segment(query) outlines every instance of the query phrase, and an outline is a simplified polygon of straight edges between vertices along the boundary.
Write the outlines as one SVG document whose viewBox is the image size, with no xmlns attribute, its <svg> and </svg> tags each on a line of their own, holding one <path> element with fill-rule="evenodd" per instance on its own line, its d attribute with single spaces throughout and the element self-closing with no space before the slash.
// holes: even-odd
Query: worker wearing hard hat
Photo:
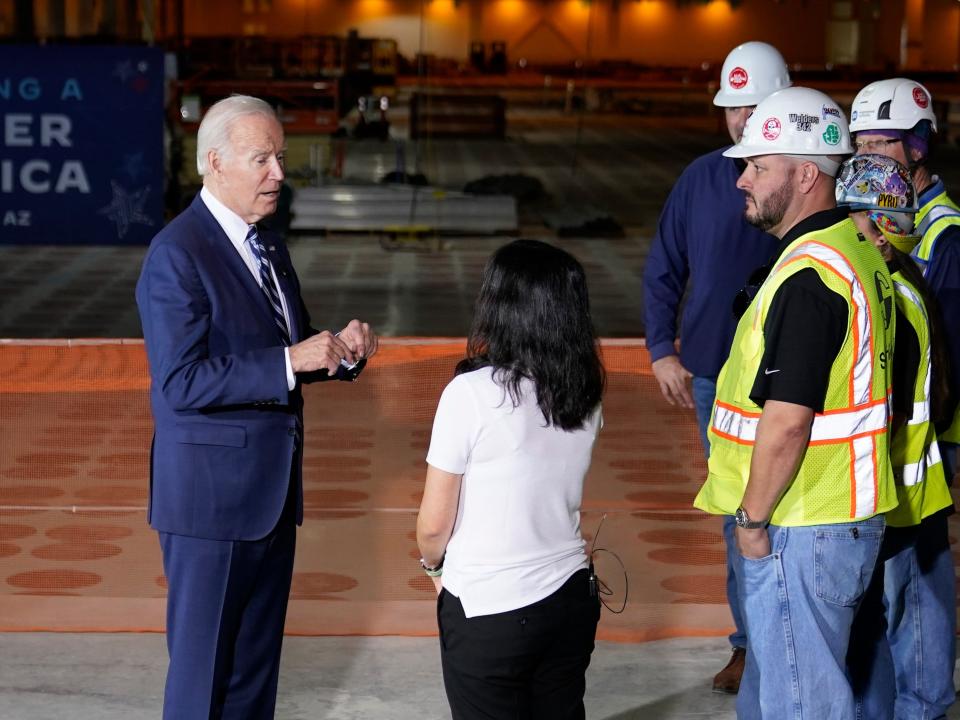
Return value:
<svg viewBox="0 0 960 720">
<path fill-rule="evenodd" d="M 884 562 L 884 589 L 889 652 L 883 649 L 875 658 L 871 681 L 859 690 L 867 717 L 878 720 L 906 717 L 941 718 L 956 698 L 953 677 L 956 648 L 956 577 L 946 518 L 954 511 L 951 502 L 939 512 L 923 517 L 918 526 L 894 529 L 891 535 L 900 538 L 905 546 Z M 910 79 L 896 78 L 871 83 L 862 89 L 853 101 L 850 126 L 858 153 L 878 153 L 908 166 L 918 197 L 913 255 L 935 300 L 930 315 L 951 318 L 960 317 L 960 209 L 947 195 L 942 181 L 930 171 L 926 162 L 938 128 L 931 95 L 924 86 Z M 960 384 L 960 331 L 947 322 L 941 324 L 948 357 L 944 368 L 937 368 L 931 381 L 936 385 L 945 376 L 947 401 L 932 405 L 929 420 L 935 425 L 939 454 L 948 483 L 956 471 L 957 444 L 960 439 L 960 409 L 956 406 Z M 912 425 L 925 420 L 921 414 Z"/>
<path fill-rule="evenodd" d="M 815 90 L 793 87 L 766 97 L 747 121 L 741 141 L 725 154 L 748 161 L 738 185 L 746 194 L 746 219 L 781 239 L 768 267 L 752 276 L 735 303 L 742 313 L 728 359 L 721 370 L 710 428 L 709 475 L 694 504 L 709 513 L 736 516 L 736 538 L 742 561 L 739 586 L 748 639 L 747 664 L 737 701 L 738 717 L 848 720 L 854 716 L 854 697 L 846 671 L 848 640 L 857 605 L 872 574 L 884 530 L 884 513 L 898 504 L 887 444 L 894 330 L 893 283 L 879 250 L 862 238 L 846 209 L 836 207 L 834 187 L 840 160 L 852 151 L 846 118 L 834 100 Z"/>
</svg>

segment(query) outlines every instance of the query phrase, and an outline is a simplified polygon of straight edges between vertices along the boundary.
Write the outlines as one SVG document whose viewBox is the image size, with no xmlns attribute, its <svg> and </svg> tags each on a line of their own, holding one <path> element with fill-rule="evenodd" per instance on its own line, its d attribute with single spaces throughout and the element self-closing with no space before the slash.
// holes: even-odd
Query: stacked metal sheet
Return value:
<svg viewBox="0 0 960 720">
<path fill-rule="evenodd" d="M 518 230 L 517 204 L 515 197 L 502 195 L 471 195 L 434 188 L 405 185 L 371 186 L 336 185 L 332 186 L 298 189 L 293 201 L 291 231 L 350 231 L 385 232 L 404 227 L 423 227 L 437 233 L 458 234 L 481 234 L 514 233 Z"/>
</svg>

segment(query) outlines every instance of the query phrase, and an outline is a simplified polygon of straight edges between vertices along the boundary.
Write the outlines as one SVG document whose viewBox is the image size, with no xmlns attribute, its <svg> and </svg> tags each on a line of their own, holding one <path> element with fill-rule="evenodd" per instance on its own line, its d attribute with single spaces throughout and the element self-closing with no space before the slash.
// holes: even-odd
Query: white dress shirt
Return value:
<svg viewBox="0 0 960 720">
<path fill-rule="evenodd" d="M 223 204 L 204 186 L 201 190 L 200 197 L 245 263 L 258 285 L 262 288 L 262 281 L 257 263 L 246 241 L 250 226 L 238 215 Z M 288 328 L 291 327 L 288 305 L 283 293 L 279 291 L 280 285 L 274 269 L 271 262 L 270 267 L 274 282 L 278 290 L 284 318 Z M 285 346 L 284 350 L 288 390 L 292 391 L 296 385 L 296 379 L 291 365 L 289 348 Z"/>
</svg>

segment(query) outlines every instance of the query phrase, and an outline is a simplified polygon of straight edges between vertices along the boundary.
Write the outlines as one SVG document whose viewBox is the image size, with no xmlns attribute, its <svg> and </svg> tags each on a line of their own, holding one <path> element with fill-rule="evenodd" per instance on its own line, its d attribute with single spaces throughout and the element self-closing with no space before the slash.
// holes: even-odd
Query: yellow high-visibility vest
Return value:
<svg viewBox="0 0 960 720">
<path fill-rule="evenodd" d="M 912 253 L 925 275 L 934 252 L 936 241 L 940 234 L 950 225 L 960 225 L 960 207 L 949 198 L 944 190 L 933 197 L 921 207 L 915 218 L 917 231 L 921 236 L 921 241 Z M 939 435 L 939 439 L 945 442 L 960 443 L 960 404 L 958 406 L 951 424 L 947 430 Z"/>
<path fill-rule="evenodd" d="M 894 273 L 892 277 L 894 283 L 896 305 L 916 333 L 920 349 L 920 361 L 913 390 L 913 404 L 912 417 L 893 437 L 890 450 L 899 504 L 885 516 L 890 526 L 907 527 L 919 524 L 922 519 L 953 504 L 946 480 L 933 425 L 930 415 L 930 389 L 932 370 L 929 320 L 923 299 L 916 287 L 900 273 Z"/>
<path fill-rule="evenodd" d="M 815 414 L 808 443 L 795 476 L 772 513 L 772 524 L 794 526 L 837 523 L 865 519 L 896 507 L 897 499 L 889 456 L 888 435 L 894 320 L 893 282 L 879 251 L 859 234 L 849 217 L 829 227 L 802 235 L 786 248 L 738 324 L 730 355 L 718 378 L 718 388 L 709 431 L 710 451 L 708 478 L 695 501 L 695 506 L 713 514 L 733 514 L 741 501 L 747 483 L 761 409 L 749 397 L 764 355 L 764 325 L 776 292 L 785 281 L 801 270 L 813 268 L 827 287 L 847 301 L 847 328 L 842 346 L 831 367 L 823 411 Z"/>
</svg>

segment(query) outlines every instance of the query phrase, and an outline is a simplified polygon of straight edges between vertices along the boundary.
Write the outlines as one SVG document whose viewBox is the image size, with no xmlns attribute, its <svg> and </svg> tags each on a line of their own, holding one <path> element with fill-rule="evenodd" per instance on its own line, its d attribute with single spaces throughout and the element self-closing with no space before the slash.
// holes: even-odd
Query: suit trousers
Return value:
<svg viewBox="0 0 960 720">
<path fill-rule="evenodd" d="M 454 720 L 580 720 L 584 718 L 585 673 L 593 650 L 600 611 L 599 597 L 590 594 L 587 569 L 582 569 L 573 574 L 560 589 L 544 599 L 522 608 L 501 613 L 466 618 L 460 599 L 443 589 L 438 599 L 438 616 L 444 684 Z"/>
<path fill-rule="evenodd" d="M 165 573 L 168 581 L 167 642 L 170 660 L 164 695 L 163 720 L 271 720 L 274 716 L 283 631 L 292 576 L 296 539 L 295 505 L 291 491 L 275 529 L 265 538 L 255 541 L 223 541 L 160 533 Z"/>
</svg>

